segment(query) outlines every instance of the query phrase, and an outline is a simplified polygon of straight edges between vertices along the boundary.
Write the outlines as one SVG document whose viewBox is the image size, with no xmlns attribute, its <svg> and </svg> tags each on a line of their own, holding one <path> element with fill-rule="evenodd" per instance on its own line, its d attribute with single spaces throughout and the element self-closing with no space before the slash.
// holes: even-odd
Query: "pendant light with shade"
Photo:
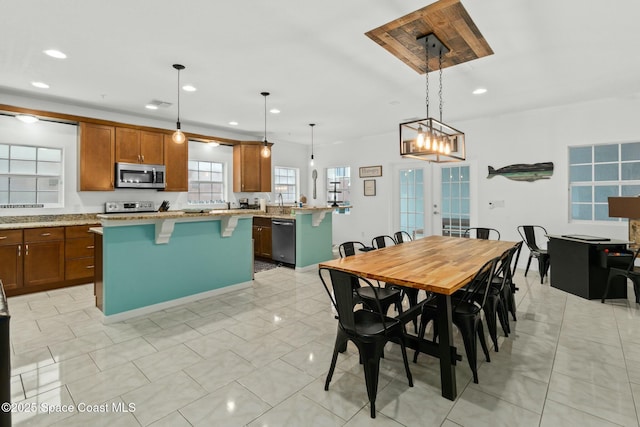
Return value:
<svg viewBox="0 0 640 427">
<path fill-rule="evenodd" d="M 311 155 L 310 166 L 314 166 L 314 144 L 313 131 L 315 124 L 312 123 L 308 125 L 311 127 Z"/>
<path fill-rule="evenodd" d="M 267 139 L 267 103 L 266 98 L 271 94 L 268 92 L 261 92 L 261 94 L 264 98 L 264 130 L 263 147 L 261 151 L 261 156 L 268 159 L 271 155 L 271 151 Z"/>
<path fill-rule="evenodd" d="M 185 66 L 180 64 L 173 64 L 173 68 L 178 71 L 178 101 L 177 105 L 178 109 L 178 113 L 176 127 L 176 131 L 173 133 L 172 138 L 173 142 L 178 143 L 176 144 L 181 144 L 185 142 L 186 138 L 184 134 L 181 130 L 180 115 L 180 71 L 185 69 Z"/>
<path fill-rule="evenodd" d="M 426 118 L 403 123 L 400 124 L 400 152 L 401 156 L 438 163 L 460 161 L 465 160 L 466 156 L 465 149 L 465 134 L 458 130 L 442 122 L 443 101 L 442 70 L 443 56 L 449 53 L 449 50 L 435 34 L 431 33 L 416 39 L 424 48 L 425 59 L 424 64 L 426 86 Z M 439 121 L 429 116 L 429 77 L 431 57 L 437 58 L 439 75 Z"/>
</svg>

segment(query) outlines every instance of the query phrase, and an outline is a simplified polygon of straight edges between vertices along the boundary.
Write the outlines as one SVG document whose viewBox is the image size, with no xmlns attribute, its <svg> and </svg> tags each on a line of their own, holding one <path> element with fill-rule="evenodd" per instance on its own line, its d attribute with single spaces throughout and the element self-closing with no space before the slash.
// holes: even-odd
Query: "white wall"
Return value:
<svg viewBox="0 0 640 427">
<path fill-rule="evenodd" d="M 520 240 L 515 227 L 527 223 L 544 225 L 551 234 L 581 233 L 624 239 L 627 235 L 627 223 L 590 223 L 570 222 L 568 210 L 568 146 L 614 142 L 629 142 L 640 141 L 640 122 L 636 117 L 640 107 L 640 99 L 631 97 L 542 109 L 450 124 L 465 132 L 467 141 L 467 162 L 472 167 L 472 213 L 475 218 L 475 225 L 493 227 L 500 230 L 504 240 Z M 375 235 L 392 233 L 399 227 L 394 218 L 398 194 L 392 172 L 405 164 L 412 164 L 411 160 L 399 157 L 398 136 L 395 129 L 389 133 L 339 145 L 320 146 L 316 148 L 317 167 L 320 176 L 318 194 L 324 194 L 324 168 L 332 166 L 352 166 L 352 202 L 354 206 L 351 215 L 334 215 L 333 243 L 349 240 L 369 241 Z M 551 179 L 532 182 L 517 182 L 501 177 L 487 179 L 487 166 L 501 167 L 517 163 L 533 163 L 546 161 L 554 162 L 554 173 Z M 372 165 L 383 165 L 383 177 L 376 178 L 377 192 L 376 197 L 363 197 L 362 180 L 358 176 L 358 167 Z M 504 208 L 489 209 L 489 200 L 504 200 Z"/>
</svg>

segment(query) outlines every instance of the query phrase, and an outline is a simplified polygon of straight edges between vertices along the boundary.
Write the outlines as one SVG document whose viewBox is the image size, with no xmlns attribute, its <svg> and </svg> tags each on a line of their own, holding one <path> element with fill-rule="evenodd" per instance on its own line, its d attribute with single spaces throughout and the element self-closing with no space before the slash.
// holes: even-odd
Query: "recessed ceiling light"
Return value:
<svg viewBox="0 0 640 427">
<path fill-rule="evenodd" d="M 197 90 L 193 85 L 186 85 L 182 86 L 182 88 L 183 90 L 189 92 L 193 92 Z"/>
<path fill-rule="evenodd" d="M 269 113 L 275 114 L 279 114 L 281 111 L 278 109 L 274 108 L 269 110 L 271 112 Z"/>
<path fill-rule="evenodd" d="M 148 104 L 144 107 L 147 109 L 152 110 L 157 110 L 158 108 L 158 106 L 153 104 Z"/>
<path fill-rule="evenodd" d="M 33 86 L 39 88 L 46 89 L 50 87 L 49 85 L 43 82 L 39 82 L 35 81 L 31 83 Z"/>
<path fill-rule="evenodd" d="M 478 95 L 483 94 L 487 92 L 487 89 L 485 88 L 478 88 L 471 92 L 475 95 Z"/>
<path fill-rule="evenodd" d="M 14 117 L 22 122 L 30 124 L 33 123 L 37 122 L 40 120 L 38 118 L 32 115 L 20 114 L 19 114 Z"/>
<path fill-rule="evenodd" d="M 231 121 L 230 120 L 229 125 L 233 126 L 237 126 L 239 123 L 236 121 Z"/>
<path fill-rule="evenodd" d="M 60 51 L 53 49 L 48 49 L 50 50 L 45 50 L 44 53 L 49 56 L 58 59 L 63 59 L 67 58 L 67 55 Z"/>
</svg>

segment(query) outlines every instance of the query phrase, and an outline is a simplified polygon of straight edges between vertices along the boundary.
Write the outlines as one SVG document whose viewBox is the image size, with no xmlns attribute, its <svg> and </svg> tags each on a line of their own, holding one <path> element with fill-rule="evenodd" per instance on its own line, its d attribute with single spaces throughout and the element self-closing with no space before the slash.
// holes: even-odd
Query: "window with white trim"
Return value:
<svg viewBox="0 0 640 427">
<path fill-rule="evenodd" d="M 299 170 L 298 168 L 274 167 L 274 190 L 275 194 L 282 193 L 284 203 L 295 203 L 298 199 L 298 184 Z"/>
<path fill-rule="evenodd" d="M 59 148 L 11 144 L 0 144 L 0 207 L 60 207 L 63 203 L 62 168 L 63 156 L 63 150 Z"/>
<path fill-rule="evenodd" d="M 635 196 L 640 194 L 640 142 L 633 143 L 609 144 L 569 147 L 569 188 L 570 220 L 605 221 L 625 221 L 625 219 L 608 217 L 608 197 L 625 196 Z"/>
<path fill-rule="evenodd" d="M 189 180 L 188 201 L 189 204 L 208 204 L 225 201 L 225 183 L 224 164 L 220 162 L 215 162 L 195 160 L 189 160 L 188 165 Z"/>
<path fill-rule="evenodd" d="M 330 206 L 335 203 L 339 205 L 348 205 L 350 198 L 350 185 L 351 181 L 350 176 L 350 167 L 335 167 L 326 169 L 327 185 L 326 187 L 327 191 L 327 202 Z"/>
</svg>

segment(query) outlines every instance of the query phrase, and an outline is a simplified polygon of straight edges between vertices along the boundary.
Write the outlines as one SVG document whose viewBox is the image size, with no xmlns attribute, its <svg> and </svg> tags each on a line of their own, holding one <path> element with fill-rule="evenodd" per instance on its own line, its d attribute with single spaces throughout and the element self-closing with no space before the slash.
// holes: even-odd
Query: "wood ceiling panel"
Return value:
<svg viewBox="0 0 640 427">
<path fill-rule="evenodd" d="M 434 33 L 450 51 L 443 56 L 442 69 L 493 54 L 492 50 L 459 0 L 441 0 L 381 26 L 366 33 L 366 35 L 417 72 L 421 74 L 425 72 L 425 53 L 424 46 L 416 39 L 427 34 Z M 429 59 L 429 70 L 438 70 L 438 58 L 434 57 Z"/>
</svg>

